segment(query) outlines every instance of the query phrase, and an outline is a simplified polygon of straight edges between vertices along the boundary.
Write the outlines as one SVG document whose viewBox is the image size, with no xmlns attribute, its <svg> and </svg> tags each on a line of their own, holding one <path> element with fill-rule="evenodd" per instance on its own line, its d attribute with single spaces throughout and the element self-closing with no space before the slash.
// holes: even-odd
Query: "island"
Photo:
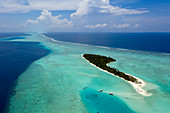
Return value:
<svg viewBox="0 0 170 113">
<path fill-rule="evenodd" d="M 141 82 L 140 82 L 135 78 L 134 77 L 124 73 L 125 72 L 121 72 L 116 68 L 112 68 L 106 65 L 109 63 L 117 61 L 116 60 L 112 58 L 104 56 L 92 54 L 84 54 L 83 57 L 91 63 L 98 67 L 111 73 L 115 75 L 128 81 L 134 82 L 138 84 L 141 84 Z"/>
<path fill-rule="evenodd" d="M 116 60 L 110 57 L 103 56 L 94 54 L 84 54 L 81 56 L 91 64 L 96 67 L 99 68 L 99 69 L 109 73 L 115 76 L 119 77 L 123 79 L 129 83 L 134 87 L 137 92 L 145 96 L 149 96 L 152 94 L 147 94 L 147 91 L 143 90 L 142 87 L 146 85 L 145 84 L 144 81 L 138 78 L 128 74 L 120 71 L 116 68 L 113 68 L 107 65 L 108 63 L 115 62 Z"/>
</svg>

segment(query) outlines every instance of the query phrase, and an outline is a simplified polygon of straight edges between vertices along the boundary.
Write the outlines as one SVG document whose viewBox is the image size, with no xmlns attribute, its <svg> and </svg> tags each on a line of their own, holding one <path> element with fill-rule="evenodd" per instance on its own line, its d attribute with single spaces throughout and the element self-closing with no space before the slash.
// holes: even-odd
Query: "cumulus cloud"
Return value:
<svg viewBox="0 0 170 113">
<path fill-rule="evenodd" d="M 103 23 L 105 24 L 101 24 L 91 25 L 86 25 L 83 27 L 88 28 L 92 28 L 93 29 L 98 28 L 102 28 L 107 26 L 107 24 Z"/>
<path fill-rule="evenodd" d="M 123 28 L 127 28 L 131 25 L 130 24 L 126 24 L 125 22 L 125 24 L 113 25 L 114 28 L 122 29 Z"/>
<path fill-rule="evenodd" d="M 79 3 L 79 7 L 75 13 L 71 14 L 71 17 L 77 16 L 81 16 L 90 13 L 88 12 L 96 11 L 96 10 L 100 13 L 111 13 L 115 15 L 120 15 L 135 14 L 141 14 L 149 11 L 140 11 L 133 9 L 120 8 L 120 7 L 110 5 L 110 4 L 109 0 L 84 0 Z"/>
<path fill-rule="evenodd" d="M 72 23 L 71 22 L 64 18 L 65 19 L 60 19 L 61 15 L 55 16 L 52 15 L 52 13 L 45 9 L 41 12 L 41 15 L 35 20 L 28 19 L 27 22 L 27 23 L 38 24 L 42 24 L 47 25 L 52 28 L 59 27 L 71 27 L 72 25 Z"/>
<path fill-rule="evenodd" d="M 76 31 L 81 30 L 89 30 L 84 28 L 89 28 L 93 29 L 98 28 L 102 28 L 108 26 L 114 27 L 119 29 L 128 27 L 135 28 L 139 27 L 139 24 L 134 25 L 134 22 L 133 22 L 125 21 L 125 20 L 124 16 L 116 16 L 114 15 L 118 15 L 141 14 L 149 11 L 143 11 L 135 9 L 124 8 L 111 5 L 109 0 L 0 0 L 0 13 L 22 12 L 37 11 L 41 10 L 42 12 L 38 18 L 34 19 L 34 20 L 28 17 L 27 23 L 23 25 L 29 28 L 38 28 L 36 29 L 43 28 L 41 29 L 49 27 L 48 28 L 50 32 L 50 28 L 59 28 L 53 30 L 57 30 L 61 28 L 64 28 L 64 32 L 67 27 L 70 31 L 70 27 Z M 70 11 L 62 11 L 66 14 L 65 17 L 67 17 L 63 19 L 62 15 L 58 15 L 56 16 L 52 15 L 51 11 L 60 11 L 62 10 L 72 10 Z M 123 22 L 130 23 L 133 25 L 131 26 L 128 24 L 122 24 L 118 25 L 115 23 L 121 23 Z M 25 22 L 25 18 L 21 17 L 22 18 L 21 22 Z M 75 11 L 75 12 L 70 15 L 71 11 Z M 29 17 L 34 17 L 37 15 L 32 15 Z M 69 14 L 72 18 L 68 17 Z M 1 23 L 5 23 L 5 19 L 4 22 L 2 21 Z M 112 26 L 114 22 L 115 24 L 116 25 Z M 21 23 L 17 22 L 15 23 L 19 24 Z M 135 22 L 136 23 L 141 23 L 139 22 Z M 96 24 L 96 23 L 100 23 L 101 24 Z M 94 22 L 95 20 L 95 23 L 91 23 Z M 96 29 L 99 30 L 101 29 Z"/>
<path fill-rule="evenodd" d="M 76 12 L 71 15 L 72 17 L 76 15 L 83 15 L 87 14 L 95 9 L 97 9 L 97 12 L 104 13 L 112 13 L 116 15 L 133 14 L 139 14 L 144 13 L 149 11 L 140 11 L 133 9 L 127 9 L 114 6 L 110 5 L 110 4 L 109 0 L 40 0 L 42 1 L 38 0 L 0 0 L 0 13 L 9 12 L 27 12 L 33 10 L 41 10 L 46 9 L 51 11 L 52 10 L 76 10 Z"/>
</svg>

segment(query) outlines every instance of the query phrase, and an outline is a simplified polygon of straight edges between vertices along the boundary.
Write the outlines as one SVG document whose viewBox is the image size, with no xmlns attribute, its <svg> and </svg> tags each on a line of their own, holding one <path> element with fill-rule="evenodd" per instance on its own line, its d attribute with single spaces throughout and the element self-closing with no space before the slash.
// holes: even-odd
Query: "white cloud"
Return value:
<svg viewBox="0 0 170 113">
<path fill-rule="evenodd" d="M 108 25 L 104 23 L 105 24 L 101 24 L 91 25 L 86 25 L 83 27 L 88 28 L 92 28 L 92 29 L 105 27 Z"/>
<path fill-rule="evenodd" d="M 71 14 L 71 17 L 76 16 L 81 16 L 87 14 L 88 14 L 88 13 L 93 11 L 93 8 L 100 8 L 100 6 L 109 4 L 109 0 L 81 0 L 83 1 L 79 2 L 78 6 L 79 4 L 79 7 L 75 13 Z"/>
<path fill-rule="evenodd" d="M 14 12 L 18 13 L 19 12 L 27 12 L 35 10 L 41 11 L 43 10 L 43 11 L 39 17 L 35 19 L 34 20 L 28 17 L 28 21 L 24 24 L 26 29 L 35 28 L 38 30 L 36 31 L 43 29 L 48 28 L 48 31 L 53 30 L 60 30 L 60 28 L 65 28 L 60 31 L 67 29 L 72 30 L 69 28 L 71 28 L 75 31 L 84 31 L 89 30 L 84 28 L 88 28 L 94 29 L 97 28 L 102 28 L 107 26 L 110 30 L 114 22 L 116 24 L 112 27 L 119 28 L 117 29 L 121 30 L 121 28 L 126 28 L 130 26 L 131 28 L 135 28 L 139 27 L 139 25 L 135 23 L 142 23 L 137 21 L 131 22 L 133 20 L 128 20 L 127 22 L 125 16 L 114 16 L 117 15 L 138 14 L 142 14 L 148 11 L 139 11 L 135 9 L 130 9 L 119 7 L 113 6 L 111 5 L 109 0 L 0 0 L 0 13 L 5 13 L 3 12 L 9 13 Z M 58 10 L 73 10 L 68 12 L 62 11 L 66 14 L 65 16 L 67 19 L 63 19 L 62 15 L 58 15 L 56 16 L 52 15 L 51 11 L 56 11 Z M 17 24 L 22 24 L 19 22 L 25 22 L 25 17 L 24 19 L 22 15 L 21 17 L 21 21 L 16 21 Z M 68 20 L 68 14 L 73 11 L 76 11 L 69 16 L 73 17 Z M 2 18 L 1 23 L 8 23 L 7 20 L 3 19 Z M 35 15 L 29 15 L 27 16 L 33 17 L 37 16 Z M 129 24 L 120 24 L 120 25 L 117 23 L 131 23 Z M 32 14 L 32 12 L 29 13 Z M 131 16 L 128 17 L 131 18 Z M 111 26 L 110 28 L 108 26 Z M 96 24 L 99 23 L 101 24 Z M 131 24 L 132 26 L 129 25 Z M 33 30 L 35 29 L 30 29 Z M 99 30 L 101 29 L 96 29 Z"/>
<path fill-rule="evenodd" d="M 113 6 L 109 5 L 105 6 L 101 6 L 100 8 L 101 8 L 100 12 L 103 13 L 112 13 L 116 15 L 122 15 L 135 14 L 140 14 L 148 12 L 149 11 L 140 11 L 133 9 L 127 9 Z"/>
<path fill-rule="evenodd" d="M 72 17 L 76 15 L 81 15 L 79 16 L 84 15 L 88 13 L 88 7 L 89 9 L 88 4 L 88 2 L 91 0 L 83 0 L 83 1 L 78 3 L 79 7 L 76 11 L 76 12 L 71 14 L 71 18 Z"/>
<path fill-rule="evenodd" d="M 125 24 L 113 25 L 114 28 L 122 29 L 123 28 L 127 28 L 131 25 L 130 24 L 126 24 L 125 22 Z"/>
<path fill-rule="evenodd" d="M 32 24 L 38 23 L 38 20 L 34 20 L 36 21 L 29 19 L 28 18 L 27 23 L 34 23 Z"/>
<path fill-rule="evenodd" d="M 132 27 L 137 28 L 139 27 L 139 24 L 136 24 Z"/>
<path fill-rule="evenodd" d="M 52 28 L 63 27 L 71 27 L 72 25 L 72 23 L 66 19 L 64 18 L 65 19 L 60 19 L 61 15 L 55 16 L 52 15 L 52 13 L 45 9 L 41 12 L 41 15 L 35 20 L 28 19 L 27 22 L 28 23 L 36 24 L 40 24 L 46 26 L 48 26 Z"/>
<path fill-rule="evenodd" d="M 71 15 L 72 17 L 76 15 L 83 15 L 87 14 L 95 9 L 98 9 L 94 11 L 96 11 L 102 13 L 112 13 L 116 15 L 133 14 L 139 14 L 144 13 L 149 11 L 140 11 L 133 9 L 127 9 L 114 6 L 110 5 L 110 4 L 109 0 L 0 0 L 0 13 L 9 12 L 27 12 L 33 10 L 41 10 L 46 9 L 51 11 L 54 10 L 76 10 L 76 12 Z"/>
<path fill-rule="evenodd" d="M 82 0 L 0 0 L 0 13 L 13 12 L 27 12 L 33 10 L 41 10 L 45 9 L 50 10 L 76 10 L 78 7 L 78 2 Z"/>
<path fill-rule="evenodd" d="M 111 13 L 115 15 L 120 15 L 135 14 L 141 14 L 149 11 L 140 11 L 133 9 L 127 9 L 114 6 L 110 5 L 110 4 L 109 0 L 84 0 L 79 3 L 79 7 L 75 13 L 71 14 L 71 17 L 76 16 L 81 16 L 89 13 L 97 10 L 100 13 Z"/>
</svg>

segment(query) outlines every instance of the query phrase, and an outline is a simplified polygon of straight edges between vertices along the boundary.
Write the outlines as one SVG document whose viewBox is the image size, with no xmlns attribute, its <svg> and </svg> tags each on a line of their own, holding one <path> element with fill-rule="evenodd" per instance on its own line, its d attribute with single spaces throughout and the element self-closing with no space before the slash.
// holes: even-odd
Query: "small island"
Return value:
<svg viewBox="0 0 170 113">
<path fill-rule="evenodd" d="M 123 79 L 133 86 L 136 91 L 140 94 L 144 96 L 149 96 L 153 95 L 151 93 L 147 93 L 147 91 L 141 88 L 145 86 L 145 82 L 139 78 L 136 77 L 120 71 L 116 68 L 112 68 L 107 65 L 108 63 L 115 62 L 116 60 L 110 57 L 103 56 L 94 54 L 83 54 L 82 57 L 83 58 L 86 60 L 92 65 L 100 69 L 101 70 L 111 74 L 114 76 L 115 76 L 119 77 Z"/>
<path fill-rule="evenodd" d="M 98 67 L 111 73 L 119 77 L 124 79 L 125 80 L 133 82 L 137 84 L 141 84 L 141 82 L 140 82 L 135 78 L 134 77 L 127 74 L 123 72 L 121 72 L 116 68 L 112 68 L 106 65 L 109 63 L 117 61 L 116 60 L 112 58 L 104 56 L 92 54 L 83 54 L 83 57 L 91 63 Z"/>
</svg>

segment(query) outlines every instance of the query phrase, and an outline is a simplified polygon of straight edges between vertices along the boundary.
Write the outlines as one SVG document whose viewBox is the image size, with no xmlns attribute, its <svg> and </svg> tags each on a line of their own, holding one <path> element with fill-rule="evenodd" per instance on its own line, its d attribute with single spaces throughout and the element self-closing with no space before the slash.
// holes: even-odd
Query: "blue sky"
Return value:
<svg viewBox="0 0 170 113">
<path fill-rule="evenodd" d="M 170 32 L 170 0 L 0 0 L 0 32 Z"/>
</svg>

